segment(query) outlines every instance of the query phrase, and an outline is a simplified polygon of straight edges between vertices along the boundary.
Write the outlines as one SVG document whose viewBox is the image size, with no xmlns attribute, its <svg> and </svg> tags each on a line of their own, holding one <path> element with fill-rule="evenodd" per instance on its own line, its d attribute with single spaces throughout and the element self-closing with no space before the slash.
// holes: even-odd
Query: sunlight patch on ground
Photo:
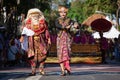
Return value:
<svg viewBox="0 0 120 80">
<path fill-rule="evenodd" d="M 97 63 L 101 63 L 101 57 L 72 57 L 71 59 L 71 63 L 88 63 L 92 64 Z M 58 63 L 58 61 L 57 57 L 48 57 L 46 61 L 46 63 Z"/>
</svg>

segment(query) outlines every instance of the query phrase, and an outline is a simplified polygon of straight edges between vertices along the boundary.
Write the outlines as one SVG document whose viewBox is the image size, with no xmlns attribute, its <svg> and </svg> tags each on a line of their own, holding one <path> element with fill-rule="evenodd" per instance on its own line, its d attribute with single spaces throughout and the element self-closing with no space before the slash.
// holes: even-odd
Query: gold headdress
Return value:
<svg viewBox="0 0 120 80">
<path fill-rule="evenodd" d="M 43 13 L 37 8 L 33 8 L 29 10 L 28 9 L 27 18 L 29 18 L 31 14 L 36 14 L 37 13 L 38 14 L 44 19 Z"/>
<path fill-rule="evenodd" d="M 58 8 L 58 11 L 61 12 L 68 12 L 68 8 L 64 6 L 60 5 Z"/>
</svg>

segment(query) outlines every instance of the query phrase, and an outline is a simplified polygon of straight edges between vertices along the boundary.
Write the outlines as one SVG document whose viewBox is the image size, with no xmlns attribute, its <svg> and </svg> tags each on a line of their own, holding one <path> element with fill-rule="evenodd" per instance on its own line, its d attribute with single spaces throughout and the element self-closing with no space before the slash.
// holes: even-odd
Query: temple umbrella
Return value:
<svg viewBox="0 0 120 80">
<path fill-rule="evenodd" d="M 110 30 L 112 26 L 112 23 L 109 21 L 105 19 L 104 19 L 100 18 L 102 19 L 97 19 L 92 22 L 91 25 L 92 30 L 94 30 L 100 32 L 106 32 Z"/>
<path fill-rule="evenodd" d="M 112 23 L 109 21 L 105 19 L 104 19 L 100 18 L 102 19 L 97 19 L 92 22 L 91 25 L 92 29 L 99 32 L 100 38 L 100 47 L 102 54 L 102 63 L 105 63 L 105 54 L 106 56 L 105 51 L 103 48 L 103 43 L 105 40 L 105 38 L 103 38 L 103 32 L 106 32 L 110 30 L 112 26 Z"/>
<path fill-rule="evenodd" d="M 82 25 L 90 26 L 93 21 L 97 19 L 102 19 L 100 18 L 105 19 L 106 17 L 105 16 L 101 14 L 96 13 L 94 14 L 89 17 L 84 21 L 83 21 Z"/>
</svg>

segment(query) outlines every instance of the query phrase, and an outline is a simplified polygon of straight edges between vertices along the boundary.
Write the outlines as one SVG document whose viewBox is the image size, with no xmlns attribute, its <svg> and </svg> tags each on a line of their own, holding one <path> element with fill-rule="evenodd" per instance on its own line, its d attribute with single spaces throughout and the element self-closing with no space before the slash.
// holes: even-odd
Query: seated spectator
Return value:
<svg viewBox="0 0 120 80">
<path fill-rule="evenodd" d="M 8 60 L 9 66 L 13 66 L 17 64 L 18 63 L 15 63 L 19 61 L 16 61 L 16 55 L 19 51 L 20 50 L 16 47 L 15 42 L 15 41 L 16 40 L 12 39 L 10 41 L 10 46 L 9 47 L 7 57 L 8 55 Z"/>
<path fill-rule="evenodd" d="M 89 32 L 85 35 L 87 35 L 88 43 L 89 44 L 95 44 L 96 43 L 94 38 L 90 32 Z"/>
<path fill-rule="evenodd" d="M 87 44 L 88 42 L 87 36 L 86 36 L 85 32 L 81 32 L 80 41 L 81 44 Z"/>
<path fill-rule="evenodd" d="M 80 43 L 80 35 L 75 35 L 73 38 L 73 43 Z"/>
</svg>

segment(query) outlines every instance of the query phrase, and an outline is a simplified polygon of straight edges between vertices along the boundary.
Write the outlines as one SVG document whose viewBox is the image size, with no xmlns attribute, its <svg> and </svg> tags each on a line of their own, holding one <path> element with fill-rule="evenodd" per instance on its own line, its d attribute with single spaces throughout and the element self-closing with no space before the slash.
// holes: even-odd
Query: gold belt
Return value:
<svg viewBox="0 0 120 80">
<path fill-rule="evenodd" d="M 37 40 L 41 37 L 38 36 L 34 36 L 34 39 Z"/>
</svg>

